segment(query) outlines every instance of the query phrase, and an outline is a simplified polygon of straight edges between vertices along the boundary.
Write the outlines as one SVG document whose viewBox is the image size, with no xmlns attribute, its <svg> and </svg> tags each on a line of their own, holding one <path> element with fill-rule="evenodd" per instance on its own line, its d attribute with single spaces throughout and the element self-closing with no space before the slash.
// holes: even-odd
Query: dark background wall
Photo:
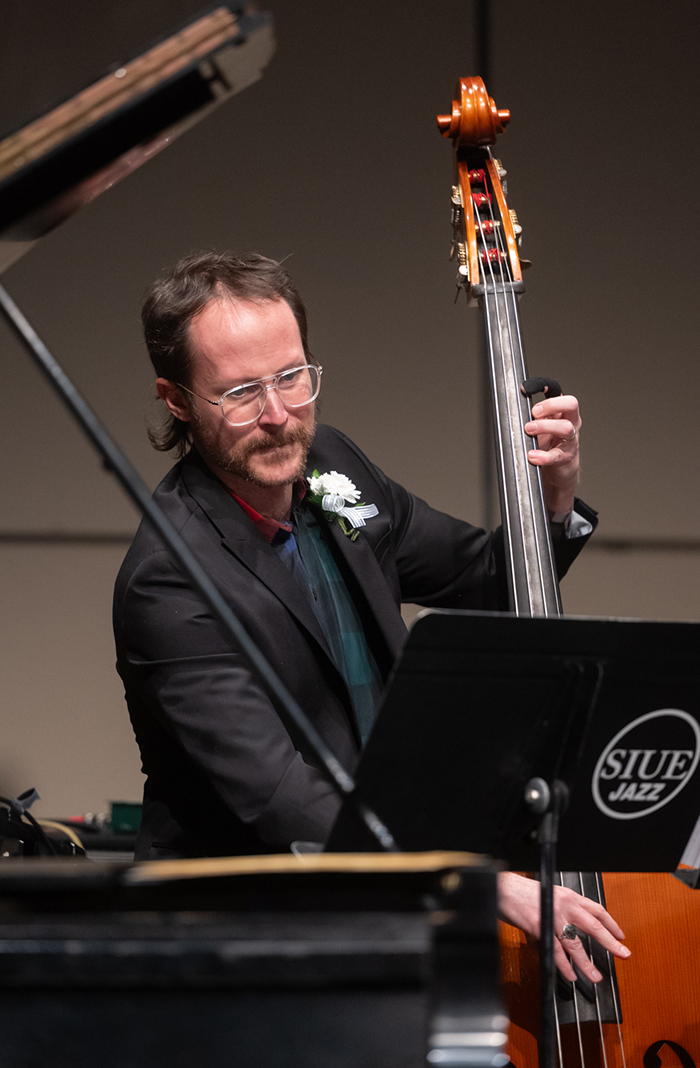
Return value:
<svg viewBox="0 0 700 1068">
<path fill-rule="evenodd" d="M 146 443 L 144 426 L 153 405 L 152 378 L 139 336 L 138 315 L 141 292 L 161 269 L 192 248 L 258 249 L 287 261 L 309 304 L 312 349 L 325 367 L 322 418 L 349 432 L 387 472 L 447 511 L 481 522 L 484 517 L 478 482 L 481 419 L 477 366 L 477 313 L 453 302 L 453 267 L 448 263 L 450 148 L 436 133 L 434 115 L 449 108 L 454 81 L 475 69 L 473 0 L 385 1 L 373 7 L 322 0 L 269 0 L 279 45 L 265 76 L 139 171 L 50 235 L 4 275 L 4 283 L 152 486 L 170 465 Z M 696 491 L 698 274 L 695 210 L 698 174 L 698 7 L 693 1 L 639 2 L 493 0 L 490 93 L 513 117 L 497 148 L 509 173 L 510 199 L 525 230 L 524 252 L 534 261 L 521 307 L 530 370 L 555 376 L 581 399 L 585 425 L 582 495 L 602 511 L 600 535 L 563 586 L 569 613 L 687 619 L 700 617 L 700 505 Z M 140 795 L 138 763 L 113 662 L 109 617 L 111 584 L 137 518 L 4 326 L 0 326 L 3 395 L 0 542 L 3 744 L 0 748 L 0 794 L 38 786 L 44 814 L 103 809 L 107 799 Z M 198 12 L 197 3 L 99 0 L 0 0 L 2 127 L 6 130 L 42 112 Z M 614 549 L 613 539 L 627 540 L 632 549 Z"/>
</svg>

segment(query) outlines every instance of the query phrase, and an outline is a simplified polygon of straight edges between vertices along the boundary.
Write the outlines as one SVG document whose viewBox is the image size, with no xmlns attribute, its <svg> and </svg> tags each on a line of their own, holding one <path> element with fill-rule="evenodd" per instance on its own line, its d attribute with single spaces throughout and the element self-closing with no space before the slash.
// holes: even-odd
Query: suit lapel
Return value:
<svg viewBox="0 0 700 1068">
<path fill-rule="evenodd" d="M 308 599 L 289 570 L 256 529 L 253 523 L 218 480 L 203 464 L 193 463 L 185 469 L 185 481 L 187 488 L 221 536 L 223 546 L 279 599 L 313 637 L 334 665 L 329 647 Z"/>
<path fill-rule="evenodd" d="M 406 636 L 406 629 L 393 601 L 389 595 L 386 580 L 372 550 L 363 536 L 362 529 L 355 540 L 344 534 L 339 524 L 323 518 L 319 520 L 326 524 L 343 558 L 362 592 L 387 644 L 392 662 L 396 659 L 403 646 Z"/>
<path fill-rule="evenodd" d="M 221 535 L 223 545 L 282 602 L 314 639 L 333 665 L 337 669 L 325 637 L 314 614 L 308 599 L 288 569 L 260 535 L 249 518 L 231 497 L 226 489 L 198 457 L 194 456 L 185 462 L 183 473 L 185 484 L 189 492 Z M 391 662 L 397 657 L 405 641 L 406 629 L 387 588 L 387 582 L 376 559 L 361 530 L 358 538 L 353 541 L 343 533 L 337 522 L 328 523 L 318 508 L 319 521 L 328 527 L 341 555 L 355 579 L 386 642 Z"/>
<path fill-rule="evenodd" d="M 391 664 L 396 659 L 403 647 L 406 637 L 406 628 L 389 590 L 386 579 L 372 549 L 365 538 L 362 527 L 355 541 L 343 533 L 339 523 L 326 520 L 318 507 L 319 520 L 327 527 L 344 560 L 363 594 L 370 610 L 386 642 Z M 317 468 L 321 471 L 337 469 L 354 478 L 364 494 L 367 489 L 366 480 L 368 473 L 366 466 L 356 468 L 357 460 L 353 453 L 351 443 L 343 440 L 341 435 L 327 427 L 319 426 L 307 463 L 307 475 Z"/>
</svg>

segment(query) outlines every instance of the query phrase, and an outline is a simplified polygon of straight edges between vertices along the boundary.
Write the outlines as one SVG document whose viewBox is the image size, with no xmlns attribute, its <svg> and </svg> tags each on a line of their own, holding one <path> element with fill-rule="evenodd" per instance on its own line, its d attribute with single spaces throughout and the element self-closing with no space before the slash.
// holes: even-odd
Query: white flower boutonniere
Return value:
<svg viewBox="0 0 700 1068">
<path fill-rule="evenodd" d="M 320 506 L 329 520 L 337 520 L 344 533 L 354 540 L 358 537 L 359 529 L 365 525 L 365 520 L 378 515 L 378 508 L 375 504 L 366 505 L 358 502 L 360 495 L 359 491 L 348 477 L 335 471 L 320 474 L 316 469 L 308 479 L 310 502 Z"/>
</svg>

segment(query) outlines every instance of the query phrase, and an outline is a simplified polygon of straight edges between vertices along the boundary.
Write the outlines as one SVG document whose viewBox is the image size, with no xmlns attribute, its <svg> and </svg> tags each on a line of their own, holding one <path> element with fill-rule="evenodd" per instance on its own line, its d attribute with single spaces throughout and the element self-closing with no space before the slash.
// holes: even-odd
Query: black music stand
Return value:
<svg viewBox="0 0 700 1068">
<path fill-rule="evenodd" d="M 526 619 L 491 613 L 432 611 L 419 616 L 395 670 L 355 778 L 364 799 L 390 828 L 402 850 L 463 849 L 491 854 L 516 869 L 541 869 L 543 881 L 542 992 L 541 1057 L 553 1052 L 553 1019 L 550 1038 L 545 1019 L 553 990 L 552 869 L 556 867 L 578 871 L 671 871 L 676 867 L 700 810 L 700 624 L 566 618 Z M 331 850 L 376 848 L 344 804 L 326 847 Z"/>
</svg>

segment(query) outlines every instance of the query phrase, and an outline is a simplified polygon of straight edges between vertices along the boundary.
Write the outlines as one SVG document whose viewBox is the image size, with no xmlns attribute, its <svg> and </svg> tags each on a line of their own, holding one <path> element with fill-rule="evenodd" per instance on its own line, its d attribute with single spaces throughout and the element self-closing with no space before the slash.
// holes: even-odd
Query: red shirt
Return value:
<svg viewBox="0 0 700 1068">
<path fill-rule="evenodd" d="M 226 486 L 231 495 L 251 519 L 268 543 L 271 543 L 279 531 L 283 530 L 289 534 L 292 530 L 292 524 L 288 522 L 281 522 L 261 514 Z M 305 481 L 300 478 L 294 484 L 293 489 L 299 501 L 303 500 L 307 489 Z"/>
</svg>

